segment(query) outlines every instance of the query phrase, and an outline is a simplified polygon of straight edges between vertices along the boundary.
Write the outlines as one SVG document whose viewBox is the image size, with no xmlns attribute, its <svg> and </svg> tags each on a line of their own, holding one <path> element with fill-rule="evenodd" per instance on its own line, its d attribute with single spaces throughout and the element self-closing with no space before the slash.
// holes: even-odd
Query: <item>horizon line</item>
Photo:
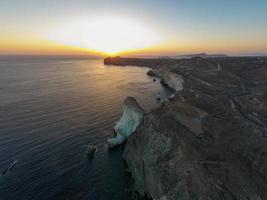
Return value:
<svg viewBox="0 0 267 200">
<path fill-rule="evenodd" d="M 163 57 L 169 57 L 171 58 L 177 56 L 182 56 L 198 54 L 217 55 L 225 55 L 228 57 L 251 57 L 249 56 L 256 57 L 267 57 L 267 52 L 245 53 L 236 54 L 218 53 L 209 53 L 201 52 L 197 52 L 195 53 L 177 53 L 175 56 L 174 54 L 170 55 L 163 54 L 163 55 L 119 55 L 113 55 L 115 56 L 109 55 L 105 55 L 107 56 L 102 55 L 82 54 L 15 54 L 17 53 L 13 54 L 0 53 L 0 56 L 3 57 L 13 57 L 11 56 L 18 57 L 28 57 L 26 56 L 35 57 L 75 57 L 94 58 L 99 58 L 114 57 L 118 56 L 123 57 L 158 57 L 156 58 Z"/>
</svg>

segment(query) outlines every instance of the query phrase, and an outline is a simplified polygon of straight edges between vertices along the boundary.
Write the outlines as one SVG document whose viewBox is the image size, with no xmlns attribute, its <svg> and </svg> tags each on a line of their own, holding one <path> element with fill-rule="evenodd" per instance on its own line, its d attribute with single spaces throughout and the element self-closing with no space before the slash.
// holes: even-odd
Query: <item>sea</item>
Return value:
<svg viewBox="0 0 267 200">
<path fill-rule="evenodd" d="M 145 74 L 149 69 L 144 67 L 103 65 L 103 59 L 82 58 L 67 56 L 0 56 L 0 200 L 125 200 L 130 199 L 129 192 L 129 182 L 130 177 L 122 157 L 124 145 L 109 151 L 106 144 L 108 138 L 113 136 L 112 129 L 121 116 L 123 101 L 128 96 L 134 96 L 143 108 L 148 112 L 160 104 L 155 97 L 158 92 L 164 97 L 170 96 L 171 91 L 161 85 L 158 79 L 154 80 Z M 92 159 L 88 158 L 86 152 L 88 145 L 96 145 L 98 150 Z"/>
</svg>

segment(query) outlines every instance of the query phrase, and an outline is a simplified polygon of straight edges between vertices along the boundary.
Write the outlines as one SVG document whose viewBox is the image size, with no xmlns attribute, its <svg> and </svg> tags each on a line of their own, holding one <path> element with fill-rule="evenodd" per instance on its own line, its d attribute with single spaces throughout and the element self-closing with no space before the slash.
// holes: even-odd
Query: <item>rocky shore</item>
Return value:
<svg viewBox="0 0 267 200">
<path fill-rule="evenodd" d="M 138 59 L 117 57 L 105 59 L 105 64 L 145 66 L 152 69 L 147 73 L 152 76 L 156 76 L 161 78 L 162 83 L 172 88 L 175 92 L 174 97 L 162 103 L 160 107 L 144 115 L 142 122 L 128 139 L 123 157 L 134 180 L 134 190 L 142 197 L 165 200 L 267 200 L 267 194 L 267 81 L 267 59 L 254 57 L 234 58 L 230 57 L 220 58 L 198 58 L 176 60 L 172 59 Z"/>
</svg>

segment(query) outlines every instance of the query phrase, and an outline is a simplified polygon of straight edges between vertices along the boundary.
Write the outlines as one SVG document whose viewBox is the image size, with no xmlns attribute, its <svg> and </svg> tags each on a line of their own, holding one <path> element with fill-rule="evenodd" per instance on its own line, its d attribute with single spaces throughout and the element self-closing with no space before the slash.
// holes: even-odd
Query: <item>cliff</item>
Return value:
<svg viewBox="0 0 267 200">
<path fill-rule="evenodd" d="M 150 60 L 144 62 L 154 67 L 148 74 L 160 77 L 162 82 L 175 90 L 175 97 L 163 103 L 160 107 L 145 115 L 143 121 L 128 139 L 123 157 L 134 180 L 134 189 L 142 197 L 165 200 L 179 199 L 218 200 L 222 199 L 267 200 L 267 131 L 266 127 L 267 119 L 267 58 L 227 58 L 213 59 L 194 58 L 179 60 L 163 60 L 154 62 Z M 135 64 L 132 58 L 128 64 L 144 66 L 140 59 Z M 123 64 L 127 66 L 127 59 L 122 59 Z M 117 61 L 113 64 L 121 63 Z"/>
<path fill-rule="evenodd" d="M 142 121 L 144 116 L 145 112 L 139 105 L 136 100 L 132 97 L 127 97 L 124 102 L 123 107 L 123 112 L 122 116 L 114 128 L 115 137 L 113 138 L 108 139 L 108 144 L 110 148 L 116 147 L 115 146 L 123 143 L 136 129 Z"/>
</svg>

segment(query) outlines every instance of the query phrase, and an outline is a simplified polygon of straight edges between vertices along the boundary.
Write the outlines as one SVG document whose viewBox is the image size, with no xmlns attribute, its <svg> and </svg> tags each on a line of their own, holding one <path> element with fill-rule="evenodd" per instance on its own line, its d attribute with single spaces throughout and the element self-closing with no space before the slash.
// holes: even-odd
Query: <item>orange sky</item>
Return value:
<svg viewBox="0 0 267 200">
<path fill-rule="evenodd" d="M 171 55 L 175 55 L 183 53 L 194 53 L 198 52 L 217 53 L 223 53 L 234 54 L 254 52 L 267 52 L 267 44 L 263 44 L 259 41 L 248 43 L 243 43 L 242 41 L 237 44 L 237 42 L 233 43 L 224 41 L 220 43 L 210 43 L 203 41 L 199 42 L 195 41 L 173 42 L 169 42 L 153 45 L 147 48 L 135 49 L 128 51 L 120 52 L 116 54 L 111 54 L 103 52 L 95 51 L 91 50 L 87 48 L 82 48 L 75 46 L 67 45 L 45 40 L 34 38 L 35 39 L 29 38 L 20 39 L 10 38 L 0 38 L 0 54 L 17 54 L 54 55 L 95 55 L 106 56 L 111 55 L 134 56 L 152 56 Z"/>
<path fill-rule="evenodd" d="M 172 1 L 168 3 L 157 0 L 150 2 L 136 0 L 134 3 L 128 0 L 111 3 L 107 1 L 91 1 L 79 0 L 66 2 L 62 0 L 48 3 L 30 0 L 26 2 L 14 0 L 12 1 L 0 1 L 0 54 L 29 54 L 62 55 L 99 55 L 104 56 L 113 55 L 136 56 L 158 56 L 205 52 L 210 53 L 222 53 L 233 55 L 260 53 L 267 54 L 267 28 L 266 24 L 267 10 L 267 1 L 259 0 L 255 3 L 248 3 L 238 0 L 234 2 L 230 0 L 215 2 L 208 0 L 200 4 L 198 0 L 193 3 L 180 1 Z"/>
<path fill-rule="evenodd" d="M 80 48 L 78 47 L 70 46 L 58 43 L 35 38 L 17 38 L 13 37 L 5 38 L 1 37 L 3 38 L 0 38 L 0 54 L 33 54 L 38 55 L 42 54 L 49 55 L 70 55 L 88 54 L 93 54 L 96 52 L 92 52 L 87 49 Z"/>
</svg>

